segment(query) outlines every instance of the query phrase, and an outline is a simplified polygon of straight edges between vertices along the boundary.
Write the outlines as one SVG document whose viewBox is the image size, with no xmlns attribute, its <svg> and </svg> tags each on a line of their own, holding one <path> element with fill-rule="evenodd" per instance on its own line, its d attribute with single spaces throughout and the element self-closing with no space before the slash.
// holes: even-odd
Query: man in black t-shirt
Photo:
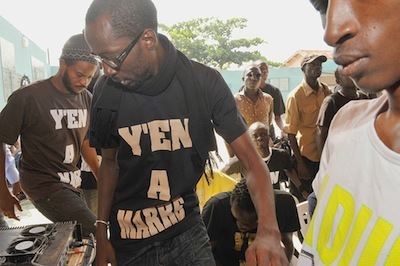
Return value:
<svg viewBox="0 0 400 266">
<path fill-rule="evenodd" d="M 317 132 L 316 137 L 317 147 L 320 153 L 321 153 L 327 137 L 330 124 L 332 120 L 335 115 L 344 105 L 353 100 L 368 99 L 368 97 L 364 94 L 359 92 L 359 91 L 354 83 L 354 81 L 347 77 L 340 75 L 339 71 L 336 69 L 335 73 L 336 83 L 338 84 L 333 94 L 327 96 L 322 103 L 320 108 L 318 117 L 317 122 Z"/>
<path fill-rule="evenodd" d="M 245 261 L 245 253 L 248 247 L 253 241 L 256 235 L 258 223 L 257 215 L 252 201 L 246 185 L 246 180 L 242 179 L 236 185 L 233 191 L 220 193 L 214 196 L 207 201 L 203 209 L 202 216 L 207 228 L 215 260 L 217 265 L 235 266 L 240 264 Z M 300 229 L 297 211 L 294 199 L 289 193 L 282 191 L 274 190 L 278 225 L 281 233 L 281 238 L 287 258 L 290 261 L 294 252 L 292 238 L 292 234 Z"/>
<path fill-rule="evenodd" d="M 251 124 L 248 130 L 251 138 L 258 152 L 268 166 L 270 171 L 271 181 L 275 189 L 280 189 L 280 183 L 283 181 L 281 177 L 284 172 L 289 178 L 291 189 L 301 188 L 302 183 L 296 172 L 292 163 L 290 155 L 286 150 L 272 147 L 269 146 L 270 138 L 269 128 L 264 123 L 256 122 Z M 237 157 L 232 157 L 228 162 L 220 171 L 233 177 L 234 174 L 239 174 L 243 177 L 247 176 L 245 170 Z M 303 190 L 298 200 L 301 201 L 308 198 L 308 191 Z M 304 199 L 300 198 L 302 194 Z"/>
<path fill-rule="evenodd" d="M 274 103 L 273 105 L 274 107 L 273 111 L 274 115 L 274 119 L 276 124 L 281 131 L 284 125 L 282 117 L 285 113 L 285 106 L 282 95 L 280 89 L 268 83 L 267 82 L 269 70 L 269 67 L 267 62 L 263 60 L 258 60 L 254 62 L 257 64 L 260 69 L 262 74 L 261 79 L 260 89 L 264 92 L 272 96 Z M 270 135 L 272 140 L 275 141 L 276 137 L 275 130 L 274 126 L 271 123 L 270 130 Z"/>
<path fill-rule="evenodd" d="M 101 265 L 111 264 L 126 265 L 210 265 L 214 262 L 205 227 L 201 218 L 198 199 L 194 189 L 209 161 L 209 152 L 216 149 L 215 131 L 227 141 L 251 175 L 247 178 L 250 193 L 257 211 L 260 225 L 256 238 L 246 255 L 248 263 L 286 265 L 287 261 L 283 250 L 273 248 L 280 243 L 274 205 L 272 189 L 269 183 L 269 171 L 250 142 L 244 121 L 237 109 L 232 93 L 220 74 L 214 69 L 188 59 L 184 54 L 177 50 L 167 37 L 158 32 L 157 9 L 151 0 L 103 0 L 92 2 L 86 15 L 85 26 L 85 36 L 95 57 L 101 61 L 105 75 L 95 84 L 90 129 L 90 144 L 94 147 L 101 149 L 102 161 L 98 179 L 99 204 L 96 237 L 96 264 Z"/>
</svg>

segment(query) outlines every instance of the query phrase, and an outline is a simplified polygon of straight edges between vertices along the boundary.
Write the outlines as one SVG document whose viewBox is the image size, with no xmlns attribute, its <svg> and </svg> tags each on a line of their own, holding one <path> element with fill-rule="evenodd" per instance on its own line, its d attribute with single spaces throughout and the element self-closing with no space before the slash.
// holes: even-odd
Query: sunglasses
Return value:
<svg viewBox="0 0 400 266">
<path fill-rule="evenodd" d="M 246 77 L 251 78 L 255 77 L 256 79 L 260 79 L 261 75 L 262 74 L 258 73 L 248 72 L 250 73 L 246 74 Z"/>
<path fill-rule="evenodd" d="M 97 60 L 101 63 L 104 63 L 113 69 L 117 71 L 119 71 L 124 61 L 133 48 L 139 40 L 144 31 L 142 31 L 124 50 L 112 59 L 108 59 L 100 56 L 93 53 L 92 54 L 95 58 Z"/>
</svg>

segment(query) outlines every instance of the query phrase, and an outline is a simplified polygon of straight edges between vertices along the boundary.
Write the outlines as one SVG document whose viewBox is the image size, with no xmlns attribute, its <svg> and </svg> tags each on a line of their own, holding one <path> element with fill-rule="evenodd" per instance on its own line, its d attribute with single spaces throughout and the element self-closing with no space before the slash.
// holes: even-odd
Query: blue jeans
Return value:
<svg viewBox="0 0 400 266">
<path fill-rule="evenodd" d="M 91 233 L 95 234 L 96 230 L 94 224 L 96 220 L 95 214 L 90 210 L 85 201 L 82 195 L 70 189 L 65 188 L 58 191 L 52 194 L 46 198 L 37 200 L 38 201 L 32 201 L 33 205 L 46 217 L 53 222 L 76 221 L 82 225 L 83 236 L 87 236 Z"/>
<path fill-rule="evenodd" d="M 315 210 L 317 204 L 317 200 L 315 192 L 311 192 L 313 193 L 309 194 L 308 199 L 308 209 L 310 218 L 312 218 L 314 210 Z"/>
<path fill-rule="evenodd" d="M 157 242 L 133 252 L 128 253 L 118 252 L 116 253 L 118 265 L 120 266 L 143 265 L 166 265 L 170 266 L 174 265 L 179 266 L 210 266 L 215 265 L 215 262 L 212 253 L 208 235 L 202 219 L 200 221 L 188 230 L 169 240 Z"/>
</svg>

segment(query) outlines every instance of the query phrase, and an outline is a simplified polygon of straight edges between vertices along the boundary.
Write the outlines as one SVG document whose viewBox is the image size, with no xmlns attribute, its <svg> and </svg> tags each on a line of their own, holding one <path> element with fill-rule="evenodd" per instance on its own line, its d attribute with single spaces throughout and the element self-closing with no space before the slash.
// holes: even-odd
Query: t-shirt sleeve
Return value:
<svg viewBox="0 0 400 266">
<path fill-rule="evenodd" d="M 199 79 L 206 93 L 212 119 L 216 132 L 228 143 L 230 143 L 239 137 L 246 131 L 247 127 L 245 122 L 237 107 L 234 97 L 228 86 L 219 72 L 213 69 L 203 70 L 198 74 L 200 75 Z"/>
<path fill-rule="evenodd" d="M 279 89 L 277 88 L 275 88 L 273 97 L 274 99 L 274 114 L 275 116 L 279 116 L 285 114 L 285 106 L 282 95 Z"/>
<path fill-rule="evenodd" d="M 296 100 L 294 96 L 290 96 L 287 98 L 286 107 L 286 111 L 285 124 L 283 130 L 285 133 L 292 134 L 296 135 L 298 131 L 299 115 L 299 108 Z"/>
<path fill-rule="evenodd" d="M 21 90 L 17 90 L 10 96 L 6 105 L 3 109 L 0 114 L 0 141 L 7 144 L 12 145 L 16 142 L 21 131 L 24 123 L 24 117 L 25 109 L 27 106 L 26 97 L 24 97 Z"/>
<path fill-rule="evenodd" d="M 332 120 L 335 114 L 334 105 L 334 101 L 332 97 L 328 96 L 323 100 L 321 107 L 319 111 L 318 119 L 316 124 L 319 126 L 329 127 Z"/>
</svg>

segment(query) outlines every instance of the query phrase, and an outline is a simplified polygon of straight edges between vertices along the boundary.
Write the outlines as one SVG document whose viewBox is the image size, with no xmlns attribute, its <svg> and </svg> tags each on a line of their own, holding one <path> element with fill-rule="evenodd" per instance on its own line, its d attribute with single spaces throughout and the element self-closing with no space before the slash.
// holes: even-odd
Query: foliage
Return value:
<svg viewBox="0 0 400 266">
<path fill-rule="evenodd" d="M 247 19 L 243 18 L 234 18 L 224 21 L 212 17 L 210 18 L 200 18 L 178 23 L 171 26 L 167 26 L 163 24 L 159 25 L 161 31 L 166 33 L 177 48 L 190 58 L 204 64 L 222 69 L 227 69 L 233 64 L 240 66 L 245 62 L 261 59 L 267 60 L 261 55 L 259 51 L 249 51 L 266 42 L 260 38 L 247 39 L 243 38 L 235 39 L 231 36 L 235 30 L 247 28 Z M 272 66 L 277 66 L 276 62 L 268 62 Z"/>
</svg>

